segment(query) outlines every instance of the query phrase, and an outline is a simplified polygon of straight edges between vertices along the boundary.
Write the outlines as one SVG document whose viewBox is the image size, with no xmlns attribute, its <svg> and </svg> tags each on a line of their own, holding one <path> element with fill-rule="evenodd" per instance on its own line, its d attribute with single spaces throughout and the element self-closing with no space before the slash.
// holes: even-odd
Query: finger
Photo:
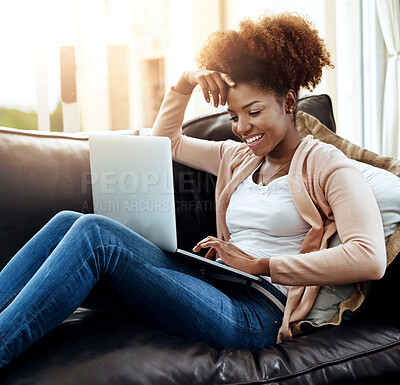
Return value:
<svg viewBox="0 0 400 385">
<path fill-rule="evenodd" d="M 225 83 L 226 83 L 230 86 L 235 86 L 236 84 L 233 80 L 228 74 L 222 73 L 221 72 L 221 77 Z"/>
<path fill-rule="evenodd" d="M 225 106 L 227 93 L 226 91 L 226 87 L 224 82 L 221 77 L 221 75 L 219 72 L 216 77 L 215 75 L 215 81 L 219 89 L 220 99 L 220 104 Z"/>
<path fill-rule="evenodd" d="M 206 78 L 209 89 L 209 90 L 211 93 L 213 100 L 214 107 L 218 107 L 219 102 L 220 98 L 219 99 L 220 91 L 220 90 L 212 74 Z"/>
<path fill-rule="evenodd" d="M 203 95 L 207 103 L 209 103 L 210 102 L 209 91 L 208 85 L 203 76 L 198 79 L 198 84 L 199 84 L 203 93 Z"/>
<path fill-rule="evenodd" d="M 192 250 L 195 251 L 199 251 L 202 246 L 201 245 L 210 240 L 215 239 L 215 238 L 211 236 L 206 236 L 208 237 L 204 238 L 198 242 Z"/>
<path fill-rule="evenodd" d="M 200 244 L 200 247 L 203 248 L 214 248 L 217 252 L 220 247 L 221 247 L 220 242 L 216 240 L 217 241 L 207 241 Z"/>
<path fill-rule="evenodd" d="M 198 251 L 202 248 L 212 247 L 210 246 L 209 246 L 208 242 L 201 242 L 197 244 L 193 249 L 193 251 L 197 252 Z"/>
<path fill-rule="evenodd" d="M 197 243 L 199 244 L 196 244 L 194 248 L 192 249 L 194 252 L 198 252 L 201 248 L 201 246 L 202 248 L 201 243 Z"/>
<path fill-rule="evenodd" d="M 215 258 L 213 258 L 216 254 L 216 253 L 215 249 L 212 248 L 206 253 L 205 258 L 207 259 L 211 259 L 215 260 Z"/>
</svg>

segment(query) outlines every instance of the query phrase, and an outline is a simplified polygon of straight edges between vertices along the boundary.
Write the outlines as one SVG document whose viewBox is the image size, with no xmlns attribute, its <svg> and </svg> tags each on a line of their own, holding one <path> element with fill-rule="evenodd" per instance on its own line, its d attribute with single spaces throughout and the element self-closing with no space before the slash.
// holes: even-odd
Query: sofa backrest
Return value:
<svg viewBox="0 0 400 385">
<path fill-rule="evenodd" d="M 0 269 L 19 249 L 32 236 L 54 215 L 61 210 L 68 209 L 79 211 L 86 213 L 92 212 L 92 202 L 90 182 L 88 143 L 87 138 L 64 134 L 41 133 L 36 131 L 26 131 L 14 129 L 0 128 Z"/>
</svg>

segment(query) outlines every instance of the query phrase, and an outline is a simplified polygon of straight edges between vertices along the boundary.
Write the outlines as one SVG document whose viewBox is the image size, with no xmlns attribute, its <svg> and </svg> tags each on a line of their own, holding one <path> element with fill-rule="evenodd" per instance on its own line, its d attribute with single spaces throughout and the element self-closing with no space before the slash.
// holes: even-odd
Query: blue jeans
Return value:
<svg viewBox="0 0 400 385">
<path fill-rule="evenodd" d="M 191 340 L 203 341 L 217 348 L 232 347 L 256 349 L 275 342 L 283 313 L 263 295 L 243 285 L 218 281 L 205 277 L 200 271 L 200 267 L 166 253 L 150 242 L 121 224 L 102 216 L 65 211 L 58 214 L 35 235 L 13 258 L 0 273 L 0 368 L 20 354 L 47 332 L 56 327 L 79 307 L 97 283 L 119 297 L 126 311 L 135 321 L 164 332 Z M 285 300 L 284 295 L 266 281 L 263 285 Z"/>
</svg>

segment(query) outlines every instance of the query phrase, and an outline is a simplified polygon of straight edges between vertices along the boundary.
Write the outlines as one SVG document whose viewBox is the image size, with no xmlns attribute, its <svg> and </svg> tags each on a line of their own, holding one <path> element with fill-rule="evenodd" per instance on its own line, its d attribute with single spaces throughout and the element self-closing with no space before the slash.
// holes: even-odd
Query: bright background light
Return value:
<svg viewBox="0 0 400 385">
<path fill-rule="evenodd" d="M 357 30 L 351 26 L 357 22 L 353 17 L 352 4 L 358 4 L 358 0 L 288 0 L 284 2 L 272 0 L 36 0 L 0 0 L 0 49 L 3 57 L 0 63 L 0 107 L 15 108 L 19 110 L 39 112 L 39 129 L 41 116 L 52 113 L 60 103 L 60 46 L 74 45 L 77 67 L 77 91 L 79 108 L 74 109 L 78 120 L 78 127 L 82 130 L 100 130 L 151 127 L 164 94 L 178 79 L 182 71 L 194 67 L 196 54 L 208 36 L 215 30 L 237 28 L 239 21 L 246 17 L 256 18 L 266 12 L 297 12 L 310 18 L 325 40 L 337 69 L 325 71 L 321 84 L 313 93 L 328 93 L 333 101 L 334 113 L 338 122 L 352 122 L 342 134 L 355 142 L 359 142 L 361 129 L 358 117 L 360 109 L 358 62 Z M 186 119 L 216 111 L 204 102 L 200 91 L 194 93 L 185 115 Z M 353 76 L 351 84 L 343 80 L 350 70 Z M 352 34 L 343 39 L 342 31 Z M 336 23 L 336 15 L 340 16 L 340 24 Z M 63 105 L 64 116 L 68 106 Z M 113 61 L 110 55 L 117 55 Z"/>
</svg>

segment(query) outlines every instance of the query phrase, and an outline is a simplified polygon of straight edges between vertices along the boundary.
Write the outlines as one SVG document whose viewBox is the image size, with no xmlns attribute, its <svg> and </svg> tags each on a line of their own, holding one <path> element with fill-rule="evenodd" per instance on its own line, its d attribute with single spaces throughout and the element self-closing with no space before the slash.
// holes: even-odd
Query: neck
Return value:
<svg viewBox="0 0 400 385">
<path fill-rule="evenodd" d="M 275 153 L 275 148 L 274 153 L 270 153 L 266 155 L 265 156 L 265 162 L 271 165 L 275 166 L 282 165 L 290 161 L 301 142 L 302 138 L 301 140 L 300 135 L 296 140 L 291 142 L 291 143 L 284 146 L 284 148 L 280 148 L 279 150 L 284 150 Z"/>
<path fill-rule="evenodd" d="M 265 159 L 270 165 L 275 166 L 283 165 L 292 159 L 293 155 L 295 152 L 301 141 L 301 138 L 293 122 L 290 122 L 288 127 L 287 127 L 285 136 L 275 148 L 269 153 L 265 155 Z"/>
</svg>

